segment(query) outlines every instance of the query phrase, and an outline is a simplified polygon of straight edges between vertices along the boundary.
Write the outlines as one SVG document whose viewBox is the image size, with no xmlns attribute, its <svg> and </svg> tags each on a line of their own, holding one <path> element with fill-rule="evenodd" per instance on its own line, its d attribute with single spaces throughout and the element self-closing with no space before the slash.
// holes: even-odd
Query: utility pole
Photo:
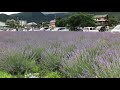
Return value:
<svg viewBox="0 0 120 90">
<path fill-rule="evenodd" d="M 16 30 L 18 31 L 19 25 L 19 17 L 17 17 L 17 26 Z"/>
<path fill-rule="evenodd" d="M 32 32 L 33 30 L 33 25 L 34 23 L 32 21 Z"/>
<path fill-rule="evenodd" d="M 56 19 L 56 13 L 55 15 L 55 21 Z"/>
<path fill-rule="evenodd" d="M 55 24 L 56 22 L 56 13 L 55 15 Z M 56 28 L 56 25 L 55 26 Z"/>
</svg>

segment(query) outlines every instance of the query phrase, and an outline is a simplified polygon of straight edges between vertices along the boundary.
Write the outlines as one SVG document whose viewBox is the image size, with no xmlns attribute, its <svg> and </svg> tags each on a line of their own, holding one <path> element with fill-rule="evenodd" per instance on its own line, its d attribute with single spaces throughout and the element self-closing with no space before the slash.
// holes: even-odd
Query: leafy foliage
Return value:
<svg viewBox="0 0 120 90">
<path fill-rule="evenodd" d="M 57 27 L 63 27 L 68 26 L 69 27 L 71 31 L 77 31 L 77 27 L 84 27 L 91 26 L 95 26 L 95 21 L 94 21 L 92 16 L 90 15 L 85 14 L 81 13 L 74 13 L 68 16 L 70 17 L 67 18 L 62 18 L 64 19 L 59 18 L 57 19 L 56 24 Z"/>
<path fill-rule="evenodd" d="M 66 20 L 59 17 L 58 19 L 57 17 L 56 23 L 56 27 L 65 27 L 67 23 Z"/>
<path fill-rule="evenodd" d="M 119 78 L 120 76 L 120 58 L 119 60 L 120 54 L 120 35 L 116 33 L 115 34 L 108 32 L 103 32 L 93 33 L 87 32 L 83 33 L 79 32 L 53 32 L 55 33 L 47 32 L 27 32 L 29 33 L 21 32 L 12 32 L 14 33 L 6 32 L 1 32 L 0 35 L 0 69 L 1 77 L 11 77 L 11 74 L 18 78 L 24 78 L 25 76 L 29 78 L 60 78 L 64 77 L 69 78 Z"/>
<path fill-rule="evenodd" d="M 47 73 L 47 75 L 42 78 L 61 78 L 62 76 L 57 72 L 51 72 Z"/>
<path fill-rule="evenodd" d="M 18 22 L 13 19 L 12 20 L 8 20 L 7 19 L 6 24 L 9 25 L 10 28 L 17 28 L 19 24 Z"/>
<path fill-rule="evenodd" d="M 0 71 L 0 78 L 12 78 L 14 77 L 10 74 L 4 71 Z"/>
<path fill-rule="evenodd" d="M 120 22 L 116 19 L 118 18 L 113 17 L 109 17 L 109 26 L 113 26 L 118 24 Z"/>
<path fill-rule="evenodd" d="M 8 55 L 4 58 L 3 59 L 3 60 L 0 64 L 1 69 L 7 71 L 7 72 L 12 74 L 15 75 L 20 74 L 24 74 L 26 72 L 30 72 L 33 68 L 35 65 L 35 60 L 34 59 L 30 59 L 26 57 L 22 54 L 18 53 L 12 53 Z"/>
<path fill-rule="evenodd" d="M 81 13 L 76 13 L 72 15 L 68 17 L 68 18 L 67 22 L 70 27 L 71 30 L 76 31 L 77 27 L 84 27 L 91 26 L 95 26 L 95 22 L 92 17 L 92 16 Z"/>
</svg>

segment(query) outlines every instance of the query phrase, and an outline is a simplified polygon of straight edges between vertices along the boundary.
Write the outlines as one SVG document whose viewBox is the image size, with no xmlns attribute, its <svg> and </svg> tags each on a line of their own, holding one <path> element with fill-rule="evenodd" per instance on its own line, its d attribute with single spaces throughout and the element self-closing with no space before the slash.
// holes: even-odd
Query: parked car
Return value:
<svg viewBox="0 0 120 90">
<path fill-rule="evenodd" d="M 38 29 L 34 29 L 36 30 L 32 30 L 35 31 L 41 31 Z"/>
<path fill-rule="evenodd" d="M 49 28 L 44 31 L 53 31 L 51 30 L 53 29 Z"/>
<path fill-rule="evenodd" d="M 49 27 L 44 27 L 40 28 L 40 31 L 45 31 L 49 29 Z"/>
<path fill-rule="evenodd" d="M 33 31 L 32 27 L 31 29 L 27 30 L 29 31 Z"/>
<path fill-rule="evenodd" d="M 98 32 L 102 32 L 106 31 L 106 27 L 104 26 L 99 26 L 95 28 L 98 30 L 100 31 Z"/>
<path fill-rule="evenodd" d="M 16 29 L 12 29 L 11 31 L 16 31 Z"/>
<path fill-rule="evenodd" d="M 78 29 L 75 31 L 83 31 L 83 29 Z"/>
<path fill-rule="evenodd" d="M 65 27 L 57 27 L 52 30 L 53 31 L 68 31 L 70 30 Z"/>
<path fill-rule="evenodd" d="M 23 31 L 29 31 L 27 29 L 23 29 Z"/>
<path fill-rule="evenodd" d="M 115 26 L 117 27 L 113 27 L 115 28 L 110 31 L 112 32 L 120 32 L 120 25 Z"/>
<path fill-rule="evenodd" d="M 83 31 L 83 28 L 82 27 L 78 27 L 77 26 L 76 31 Z"/>
<path fill-rule="evenodd" d="M 83 32 L 98 32 L 100 31 L 94 28 L 96 27 L 84 27 L 83 30 Z"/>
<path fill-rule="evenodd" d="M 2 30 L 0 30 L 0 31 L 4 31 Z"/>
</svg>

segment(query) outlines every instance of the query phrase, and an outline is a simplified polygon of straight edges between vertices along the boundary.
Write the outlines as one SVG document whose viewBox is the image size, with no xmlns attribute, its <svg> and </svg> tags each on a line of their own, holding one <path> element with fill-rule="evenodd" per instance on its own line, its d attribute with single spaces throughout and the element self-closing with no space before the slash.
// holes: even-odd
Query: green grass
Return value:
<svg viewBox="0 0 120 90">
<path fill-rule="evenodd" d="M 0 78 L 14 78 L 12 75 L 4 71 L 0 71 Z"/>
<path fill-rule="evenodd" d="M 5 71 L 7 71 L 7 72 L 12 74 L 13 75 L 17 75 L 18 73 L 23 74 L 26 72 L 30 72 L 33 68 L 35 65 L 36 67 L 35 60 L 33 58 L 31 59 L 20 53 L 11 53 L 4 58 L 3 59 L 0 64 L 0 68 Z"/>
<path fill-rule="evenodd" d="M 62 76 L 57 72 L 51 72 L 47 73 L 47 75 L 42 78 L 62 78 Z"/>
</svg>

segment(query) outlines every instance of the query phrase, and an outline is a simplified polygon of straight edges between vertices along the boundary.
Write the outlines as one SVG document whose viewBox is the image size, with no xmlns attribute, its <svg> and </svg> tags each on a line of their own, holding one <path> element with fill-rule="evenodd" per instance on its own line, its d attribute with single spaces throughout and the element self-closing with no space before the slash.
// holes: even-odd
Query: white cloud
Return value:
<svg viewBox="0 0 120 90">
<path fill-rule="evenodd" d="M 7 14 L 8 15 L 12 14 L 21 13 L 19 12 L 0 12 L 0 14 Z M 41 12 L 45 14 L 49 14 L 60 13 L 68 13 L 66 12 Z"/>
<path fill-rule="evenodd" d="M 60 13 L 69 13 L 67 12 L 41 12 L 45 14 L 49 14 Z"/>
<path fill-rule="evenodd" d="M 0 14 L 7 14 L 8 15 L 12 14 L 21 13 L 19 12 L 0 12 Z"/>
</svg>

